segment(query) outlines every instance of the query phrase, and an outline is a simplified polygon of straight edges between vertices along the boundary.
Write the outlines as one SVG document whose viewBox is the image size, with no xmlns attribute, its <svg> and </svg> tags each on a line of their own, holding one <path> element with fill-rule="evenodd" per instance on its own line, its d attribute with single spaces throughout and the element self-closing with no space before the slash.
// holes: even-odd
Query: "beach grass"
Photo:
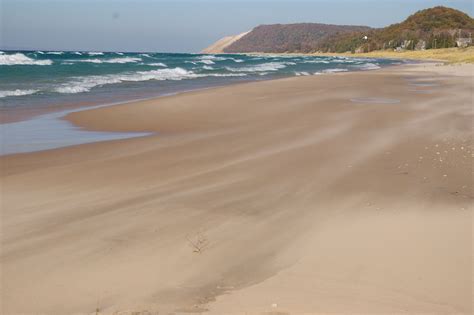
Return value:
<svg viewBox="0 0 474 315">
<path fill-rule="evenodd" d="M 413 51 L 409 50 L 397 52 L 397 51 L 386 50 L 380 51 L 374 51 L 367 53 L 358 53 L 324 54 L 318 53 L 314 55 L 332 55 L 358 57 L 392 58 L 408 59 L 437 60 L 449 63 L 474 63 L 474 47 L 469 47 L 465 48 L 455 48 L 433 49 L 418 51 Z"/>
</svg>

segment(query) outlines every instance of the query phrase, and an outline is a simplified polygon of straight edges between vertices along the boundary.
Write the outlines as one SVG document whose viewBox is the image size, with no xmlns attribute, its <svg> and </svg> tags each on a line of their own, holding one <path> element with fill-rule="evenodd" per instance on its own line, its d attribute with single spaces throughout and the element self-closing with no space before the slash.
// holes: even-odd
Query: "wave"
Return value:
<svg viewBox="0 0 474 315">
<path fill-rule="evenodd" d="M 0 91 L 0 98 L 8 97 L 13 96 L 21 96 L 34 94 L 40 91 L 38 90 L 25 90 L 15 89 L 17 90 L 12 90 Z"/>
<path fill-rule="evenodd" d="M 196 62 L 201 63 L 203 63 L 209 65 L 215 64 L 214 60 L 215 61 L 221 61 L 225 60 L 225 58 L 219 57 L 212 55 L 205 55 L 195 58 L 197 59 Z M 190 63 L 197 64 L 193 62 L 192 62 Z"/>
<path fill-rule="evenodd" d="M 93 56 L 104 55 L 104 53 L 102 52 L 88 52 L 88 55 Z"/>
<path fill-rule="evenodd" d="M 197 59 L 196 62 L 201 63 L 207 64 L 208 65 L 215 64 L 216 61 L 221 61 L 232 60 L 236 62 L 243 62 L 244 60 L 237 59 L 229 57 L 224 57 L 212 55 L 203 55 L 196 58 Z"/>
<path fill-rule="evenodd" d="M 146 64 L 146 63 L 143 65 L 154 66 L 167 67 L 167 65 L 163 63 L 159 62 L 157 63 L 150 63 Z"/>
<path fill-rule="evenodd" d="M 149 54 L 143 53 L 141 54 L 140 55 L 140 56 L 145 57 L 151 57 Z"/>
<path fill-rule="evenodd" d="M 360 65 L 356 66 L 358 69 L 363 70 L 374 70 L 382 68 L 377 64 L 373 63 L 367 63 Z"/>
<path fill-rule="evenodd" d="M 116 63 L 120 64 L 129 63 L 133 63 L 138 62 L 143 60 L 141 58 L 129 57 L 124 57 L 122 58 L 100 59 L 97 58 L 93 59 L 84 59 L 70 60 L 67 62 L 77 62 L 94 63 L 98 64 L 107 63 Z"/>
<path fill-rule="evenodd" d="M 13 54 L 0 54 L 0 66 L 4 65 L 8 66 L 21 65 L 50 65 L 53 63 L 52 60 L 47 59 L 41 60 L 36 60 L 28 57 L 21 53 L 17 53 Z"/>
<path fill-rule="evenodd" d="M 154 80 L 162 81 L 167 80 L 176 80 L 193 79 L 205 77 L 220 77 L 243 76 L 247 74 L 197 74 L 179 67 L 172 69 L 163 69 L 147 71 L 140 71 L 133 73 L 128 73 L 112 75 L 82 77 L 67 83 L 61 85 L 55 88 L 53 91 L 59 93 L 64 93 L 69 94 L 87 92 L 95 87 L 112 84 L 116 84 L 124 82 L 136 82 Z"/>
<path fill-rule="evenodd" d="M 46 54 L 53 55 L 63 55 L 64 53 L 65 52 L 57 51 L 50 51 L 46 52 Z"/>
<path fill-rule="evenodd" d="M 233 72 L 262 72 L 273 71 L 277 71 L 281 69 L 286 68 L 287 65 L 294 65 L 295 63 L 272 62 L 267 62 L 269 63 L 265 63 L 253 66 L 236 68 L 230 67 L 226 67 L 227 70 Z"/>
<path fill-rule="evenodd" d="M 206 59 L 202 59 L 204 60 L 200 60 L 196 62 L 202 63 L 208 65 L 216 64 L 215 63 L 215 62 L 211 60 Z"/>
<path fill-rule="evenodd" d="M 213 70 L 215 69 L 211 66 L 204 65 L 203 68 L 205 70 Z"/>
<path fill-rule="evenodd" d="M 310 74 L 310 73 L 302 71 L 303 72 L 295 72 L 295 75 L 298 76 L 309 76 Z"/>
<path fill-rule="evenodd" d="M 324 64 L 328 64 L 331 62 L 328 60 L 315 59 L 313 60 L 304 60 L 303 63 L 318 64 L 322 63 Z"/>
<path fill-rule="evenodd" d="M 341 72 L 345 72 L 349 71 L 346 69 L 336 68 L 334 69 L 326 69 L 321 72 L 326 73 L 334 73 Z"/>
</svg>

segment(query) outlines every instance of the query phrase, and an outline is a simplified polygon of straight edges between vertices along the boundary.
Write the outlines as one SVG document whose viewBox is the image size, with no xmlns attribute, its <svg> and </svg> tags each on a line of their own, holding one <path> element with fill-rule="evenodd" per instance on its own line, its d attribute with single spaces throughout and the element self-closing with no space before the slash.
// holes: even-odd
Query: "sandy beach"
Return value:
<svg viewBox="0 0 474 315">
<path fill-rule="evenodd" d="M 2 197 L 1 300 L 2 314 L 274 314 L 471 314 L 473 308 L 472 247 L 473 173 L 473 65 L 418 64 L 367 71 L 310 76 L 240 84 L 69 114 L 66 119 L 89 130 L 156 132 L 152 136 L 82 145 L 34 153 L 0 156 Z"/>
</svg>

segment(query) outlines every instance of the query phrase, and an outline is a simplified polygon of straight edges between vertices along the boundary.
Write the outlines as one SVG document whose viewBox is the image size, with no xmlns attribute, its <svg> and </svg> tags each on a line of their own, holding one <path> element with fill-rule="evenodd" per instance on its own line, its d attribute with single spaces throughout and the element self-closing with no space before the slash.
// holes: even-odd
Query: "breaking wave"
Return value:
<svg viewBox="0 0 474 315">
<path fill-rule="evenodd" d="M 34 94 L 40 91 L 36 90 L 25 90 L 15 89 L 17 90 L 4 91 L 0 91 L 0 98 L 15 96 L 21 96 Z"/>
<path fill-rule="evenodd" d="M 193 79 L 203 77 L 207 77 L 242 76 L 242 74 L 197 74 L 179 67 L 172 69 L 163 69 L 148 71 L 140 71 L 133 73 L 99 76 L 80 77 L 70 82 L 62 84 L 54 89 L 54 92 L 61 93 L 70 93 L 68 94 L 77 93 L 88 92 L 94 87 L 125 82 L 136 82 L 154 80 L 162 81 L 165 80 L 175 80 Z"/>
<path fill-rule="evenodd" d="M 336 68 L 334 69 L 326 69 L 321 72 L 326 73 L 334 73 L 341 72 L 345 72 L 349 71 L 346 69 Z"/>
<path fill-rule="evenodd" d="M 93 59 L 87 59 L 69 60 L 69 62 L 77 62 L 94 63 L 98 64 L 107 63 L 115 63 L 120 64 L 129 63 L 133 63 L 138 62 L 143 60 L 141 58 L 129 57 L 124 57 L 122 58 L 100 59 L 97 58 Z"/>
<path fill-rule="evenodd" d="M 48 59 L 38 60 L 33 59 L 28 57 L 21 53 L 17 53 L 13 54 L 0 54 L 0 66 L 5 65 L 3 66 L 25 65 L 39 65 L 43 66 L 46 65 L 50 65 L 54 62 L 53 61 Z"/>
<path fill-rule="evenodd" d="M 260 72 L 277 71 L 281 69 L 286 68 L 286 66 L 290 64 L 295 64 L 293 63 L 292 63 L 270 62 L 266 63 L 265 63 L 253 66 L 245 67 L 233 68 L 235 67 L 226 67 L 227 70 L 233 72 Z"/>
<path fill-rule="evenodd" d="M 367 63 L 360 65 L 356 66 L 358 69 L 363 70 L 374 70 L 382 68 L 378 65 L 374 63 Z"/>
<path fill-rule="evenodd" d="M 154 66 L 167 67 L 167 65 L 163 63 L 159 62 L 157 63 L 149 63 L 144 65 Z"/>
</svg>

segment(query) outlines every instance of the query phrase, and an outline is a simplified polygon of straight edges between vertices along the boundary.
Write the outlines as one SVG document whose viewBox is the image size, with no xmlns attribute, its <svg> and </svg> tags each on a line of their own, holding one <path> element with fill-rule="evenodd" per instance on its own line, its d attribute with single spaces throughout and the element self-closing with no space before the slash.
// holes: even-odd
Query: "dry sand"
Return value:
<svg viewBox="0 0 474 315">
<path fill-rule="evenodd" d="M 2 209 L 2 314 L 56 314 L 99 313 L 141 314 L 182 314 L 192 312 L 214 314 L 426 313 L 472 314 L 473 143 L 472 139 L 473 97 L 472 65 L 452 66 L 418 65 L 364 72 L 293 78 L 237 85 L 70 114 L 67 119 L 83 127 L 100 130 L 157 131 L 155 136 L 92 144 L 1 158 Z M 197 253 L 191 243 L 203 248 Z"/>
<path fill-rule="evenodd" d="M 248 31 L 237 35 L 229 36 L 222 38 L 208 47 L 202 50 L 202 53 L 209 54 L 217 54 L 224 53 L 224 49 L 226 48 L 235 42 L 239 40 L 250 32 L 251 31 Z"/>
</svg>

